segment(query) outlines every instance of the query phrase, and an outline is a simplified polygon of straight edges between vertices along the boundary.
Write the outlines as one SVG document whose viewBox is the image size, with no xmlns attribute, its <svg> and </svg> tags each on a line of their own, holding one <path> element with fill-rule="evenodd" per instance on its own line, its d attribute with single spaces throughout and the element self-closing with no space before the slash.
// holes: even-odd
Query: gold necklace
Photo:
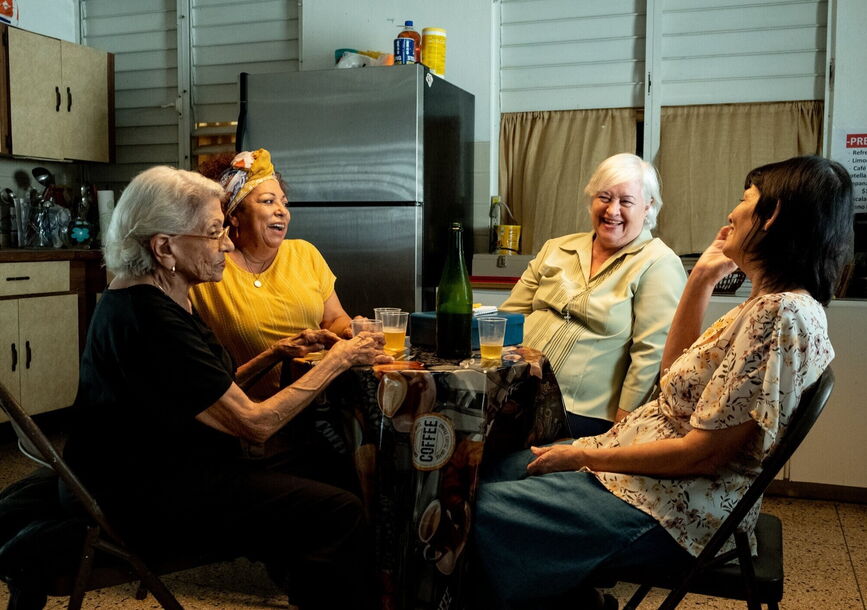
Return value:
<svg viewBox="0 0 867 610">
<path fill-rule="evenodd" d="M 254 287 L 259 288 L 264 284 L 260 281 L 259 277 L 263 272 L 267 266 L 268 262 L 267 258 L 263 263 L 261 263 L 258 273 L 252 270 L 252 267 L 244 251 L 243 250 L 239 250 L 243 258 L 248 271 L 254 275 L 254 279 L 253 283 Z"/>
</svg>

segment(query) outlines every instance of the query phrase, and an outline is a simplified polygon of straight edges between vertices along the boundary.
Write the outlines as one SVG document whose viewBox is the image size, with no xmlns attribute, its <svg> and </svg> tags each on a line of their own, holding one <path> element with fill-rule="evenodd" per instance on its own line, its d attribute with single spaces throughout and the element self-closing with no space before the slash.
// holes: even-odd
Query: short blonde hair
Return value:
<svg viewBox="0 0 867 610">
<path fill-rule="evenodd" d="M 149 243 L 151 238 L 158 233 L 174 234 L 189 233 L 205 220 L 200 215 L 201 207 L 213 198 L 222 199 L 225 193 L 219 184 L 194 172 L 163 166 L 157 166 L 144 171 L 137 175 L 124 190 L 113 213 L 104 243 L 103 251 L 107 270 L 122 279 L 141 277 L 152 272 L 156 265 Z"/>
<path fill-rule="evenodd" d="M 631 153 L 620 153 L 607 158 L 597 167 L 583 191 L 588 197 L 588 205 L 597 194 L 616 185 L 635 180 L 640 180 L 642 187 L 642 194 L 644 198 L 650 205 L 644 224 L 647 229 L 653 229 L 656 225 L 658 215 L 663 203 L 660 192 L 660 182 L 658 172 L 652 164 Z"/>
</svg>

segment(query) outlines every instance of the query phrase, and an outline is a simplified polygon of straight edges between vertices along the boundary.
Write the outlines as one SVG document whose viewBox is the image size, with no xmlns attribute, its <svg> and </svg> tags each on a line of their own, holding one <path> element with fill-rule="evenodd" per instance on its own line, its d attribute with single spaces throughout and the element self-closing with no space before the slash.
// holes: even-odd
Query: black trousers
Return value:
<svg viewBox="0 0 867 610">
<path fill-rule="evenodd" d="M 303 608 L 371 608 L 374 581 L 372 540 L 364 516 L 362 504 L 356 495 L 333 486 L 283 473 L 253 471 L 245 482 L 252 505 L 238 517 L 229 516 L 227 526 L 240 534 L 245 540 L 253 543 L 252 554 L 259 554 L 278 583 L 286 588 L 293 602 Z"/>
</svg>

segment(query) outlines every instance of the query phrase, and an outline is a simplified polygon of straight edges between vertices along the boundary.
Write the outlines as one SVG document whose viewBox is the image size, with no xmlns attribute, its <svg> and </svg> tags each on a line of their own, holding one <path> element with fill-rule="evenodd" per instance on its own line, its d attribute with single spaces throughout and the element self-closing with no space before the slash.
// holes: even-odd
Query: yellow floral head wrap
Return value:
<svg viewBox="0 0 867 610">
<path fill-rule="evenodd" d="M 229 168 L 224 171 L 219 179 L 223 188 L 229 196 L 226 209 L 226 216 L 230 215 L 247 195 L 258 185 L 268 180 L 278 180 L 271 160 L 270 153 L 265 149 L 259 149 L 255 151 L 244 151 L 234 157 Z"/>
</svg>

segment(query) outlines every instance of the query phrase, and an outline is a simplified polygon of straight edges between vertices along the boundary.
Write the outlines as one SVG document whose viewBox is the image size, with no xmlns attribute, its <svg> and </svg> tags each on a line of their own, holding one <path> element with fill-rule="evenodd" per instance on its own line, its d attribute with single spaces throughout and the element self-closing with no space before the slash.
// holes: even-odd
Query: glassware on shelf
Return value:
<svg viewBox="0 0 867 610">
<path fill-rule="evenodd" d="M 90 188 L 86 185 L 82 185 L 80 191 L 81 194 L 79 200 L 75 218 L 69 224 L 67 240 L 72 248 L 90 248 L 94 240 L 94 227 L 92 223 L 87 220 L 88 213 L 91 206 L 90 193 Z"/>
</svg>

